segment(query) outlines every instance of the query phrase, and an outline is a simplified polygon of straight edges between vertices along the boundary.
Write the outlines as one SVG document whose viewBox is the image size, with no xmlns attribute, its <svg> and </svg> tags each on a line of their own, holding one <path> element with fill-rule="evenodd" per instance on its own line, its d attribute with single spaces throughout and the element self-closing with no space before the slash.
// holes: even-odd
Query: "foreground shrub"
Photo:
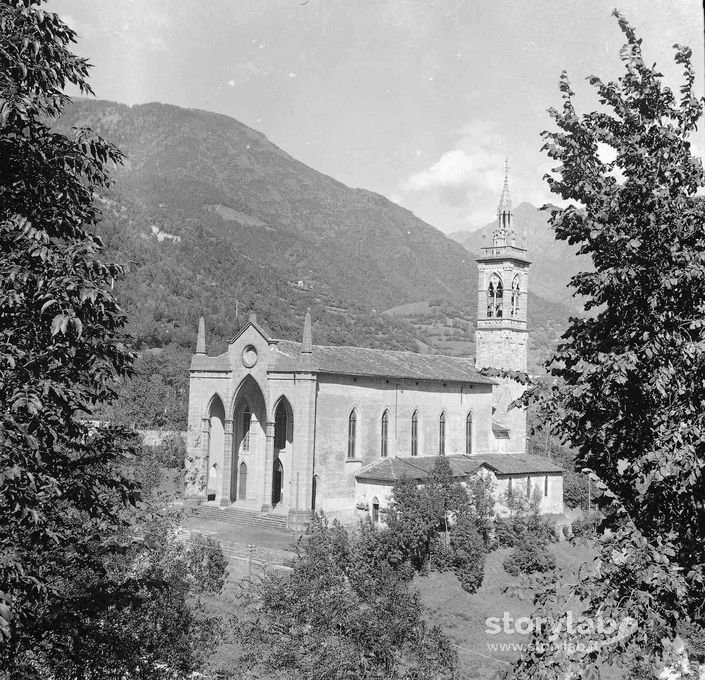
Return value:
<svg viewBox="0 0 705 680">
<path fill-rule="evenodd" d="M 512 552 L 506 557 L 503 563 L 504 570 L 508 573 L 515 576 L 520 574 L 541 573 L 549 571 L 555 568 L 556 564 L 556 557 L 547 549 L 546 544 L 538 541 L 524 540 L 516 546 Z"/>
<path fill-rule="evenodd" d="M 475 518 L 471 516 L 464 516 L 459 519 L 451 534 L 452 562 L 452 568 L 459 580 L 463 589 L 470 593 L 474 593 L 481 586 L 484 576 L 485 546 L 483 538 L 476 526 Z"/>
<path fill-rule="evenodd" d="M 304 540 L 299 542 L 291 571 L 270 573 L 259 579 L 242 580 L 237 585 L 239 605 L 232 620 L 234 639 L 240 649 L 236 675 L 229 669 L 226 677 L 320 680 L 324 678 L 413 678 L 417 680 L 437 680 L 457 678 L 457 653 L 439 628 L 424 624 L 425 610 L 418 594 L 398 572 L 383 562 L 371 562 L 368 558 L 383 554 L 386 545 L 379 550 L 373 543 L 377 530 L 370 524 L 363 524 L 358 537 L 350 537 L 341 526 L 329 524 L 323 515 L 314 515 Z"/>
<path fill-rule="evenodd" d="M 494 523 L 494 535 L 497 547 L 503 548 L 506 547 L 515 547 L 526 535 L 526 525 L 522 518 L 514 516 L 503 516 L 496 519 Z"/>
<path fill-rule="evenodd" d="M 593 512 L 575 520 L 572 524 L 572 533 L 574 537 L 592 537 L 596 535 L 598 526 L 601 520 L 601 513 Z"/>
</svg>

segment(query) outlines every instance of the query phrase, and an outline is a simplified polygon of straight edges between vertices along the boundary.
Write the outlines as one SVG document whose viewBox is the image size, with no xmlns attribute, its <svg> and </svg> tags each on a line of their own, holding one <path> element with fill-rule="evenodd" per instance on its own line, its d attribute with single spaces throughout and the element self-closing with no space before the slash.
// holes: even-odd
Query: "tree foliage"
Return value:
<svg viewBox="0 0 705 680">
<path fill-rule="evenodd" d="M 109 172 L 123 157 L 116 148 L 84 129 L 69 136 L 57 133 L 49 126 L 69 100 L 62 91 L 69 82 L 88 94 L 88 62 L 69 51 L 76 35 L 53 13 L 42 11 L 39 0 L 10 0 L 0 5 L 0 432 L 0 678 L 159 676 L 157 669 L 173 659 L 172 671 L 195 669 L 194 616 L 187 603 L 182 560 L 163 559 L 171 549 L 167 534 L 149 542 L 133 524 L 140 522 L 144 533 L 151 516 L 135 512 L 138 486 L 127 473 L 140 450 L 131 434 L 116 428 L 91 429 L 84 417 L 114 396 L 117 383 L 129 375 L 134 356 L 121 337 L 125 318 L 111 290 L 123 268 L 103 260 L 101 240 L 92 232 L 99 218 L 93 194 L 109 184 Z"/>
<path fill-rule="evenodd" d="M 643 60 L 641 41 L 625 18 L 614 12 L 627 42 L 619 53 L 626 71 L 615 83 L 590 76 L 600 101 L 599 110 L 579 115 L 567 74 L 561 76 L 562 109 L 549 111 L 558 130 L 543 133 L 545 152 L 556 162 L 555 177 L 546 177 L 553 191 L 570 205 L 550 212 L 557 239 L 567 240 L 593 259 L 594 271 L 575 275 L 571 285 L 585 299 L 586 317 L 572 319 L 549 368 L 556 380 L 544 407 L 554 414 L 554 432 L 577 450 L 576 465 L 589 471 L 599 493 L 598 504 L 606 516 L 601 529 L 599 569 L 585 574 L 570 590 L 590 603 L 588 612 L 616 618 L 630 616 L 638 621 L 638 631 L 625 641 L 569 658 L 529 651 L 520 665 L 520 677 L 555 678 L 567 668 L 576 670 L 600 654 L 609 661 L 642 655 L 656 665 L 668 641 L 675 638 L 679 620 L 701 627 L 705 561 L 705 366 L 703 349 L 705 321 L 705 206 L 696 192 L 704 183 L 702 163 L 692 155 L 690 140 L 702 113 L 702 102 L 694 93 L 695 76 L 689 48 L 675 45 L 675 60 L 683 69 L 683 83 L 677 93 L 664 84 L 662 74 Z M 548 608 L 562 601 L 556 591 L 540 596 L 541 607 Z"/>
<path fill-rule="evenodd" d="M 423 621 L 419 597 L 396 570 L 382 560 L 368 559 L 375 530 L 370 523 L 363 530 L 363 543 L 351 538 L 337 522 L 330 526 L 324 516 L 316 515 L 298 546 L 298 555 L 289 574 L 270 574 L 241 588 L 242 609 L 234 621 L 235 636 L 244 649 L 237 677 L 326 679 L 331 678 L 393 679 L 397 678 L 430 679 L 450 678 L 455 675 L 456 655 L 449 642 L 437 628 L 428 628 Z"/>
<path fill-rule="evenodd" d="M 410 478 L 403 477 L 396 481 L 387 518 L 387 528 L 380 532 L 390 547 L 390 560 L 395 563 L 408 565 L 413 571 L 423 572 L 430 568 L 441 571 L 454 570 L 464 589 L 473 592 L 481 585 L 484 572 L 484 556 L 490 542 L 494 502 L 491 492 L 491 481 L 481 476 L 469 480 L 467 488 L 454 478 L 448 459 L 439 455 L 428 478 L 422 485 Z"/>
</svg>

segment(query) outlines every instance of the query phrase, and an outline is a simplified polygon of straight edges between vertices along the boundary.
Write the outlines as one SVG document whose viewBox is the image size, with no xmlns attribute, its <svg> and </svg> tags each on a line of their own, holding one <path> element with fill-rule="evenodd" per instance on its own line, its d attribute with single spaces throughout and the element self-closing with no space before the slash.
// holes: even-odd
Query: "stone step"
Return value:
<svg viewBox="0 0 705 680">
<path fill-rule="evenodd" d="M 195 510 L 195 515 L 203 518 L 235 525 L 240 525 L 261 527 L 268 528 L 279 531 L 289 533 L 287 516 L 274 514 L 264 514 L 254 511 L 229 507 L 221 507 L 204 505 L 200 505 Z"/>
</svg>

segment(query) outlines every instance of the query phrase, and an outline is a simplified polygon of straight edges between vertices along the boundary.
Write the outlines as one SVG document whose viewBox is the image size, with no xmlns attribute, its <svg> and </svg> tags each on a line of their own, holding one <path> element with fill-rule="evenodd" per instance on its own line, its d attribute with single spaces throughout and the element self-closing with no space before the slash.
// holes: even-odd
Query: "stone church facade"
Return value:
<svg viewBox="0 0 705 680">
<path fill-rule="evenodd" d="M 368 512 L 375 522 L 383 519 L 394 482 L 402 474 L 424 481 L 437 455 L 447 455 L 455 476 L 462 480 L 476 474 L 492 475 L 499 509 L 507 490 L 529 494 L 539 491 L 542 513 L 562 513 L 562 470 L 547 459 L 526 455 L 526 415 L 521 409 L 507 409 L 523 388 L 511 378 L 487 378 L 477 369 L 494 368 L 526 372 L 528 263 L 525 240 L 520 243 L 513 225 L 509 190 L 506 178 L 490 243 L 479 258 L 479 297 L 475 359 L 353 347 L 313 345 L 310 313 L 306 314 L 301 342 L 271 338 L 253 315 L 229 342 L 227 352 L 215 357 L 206 354 L 205 323 L 200 320 L 196 352 L 191 361 L 187 446 L 187 501 L 268 513 L 286 514 L 290 528 L 300 528 L 309 520 L 312 509 L 320 509 L 348 524 Z"/>
</svg>

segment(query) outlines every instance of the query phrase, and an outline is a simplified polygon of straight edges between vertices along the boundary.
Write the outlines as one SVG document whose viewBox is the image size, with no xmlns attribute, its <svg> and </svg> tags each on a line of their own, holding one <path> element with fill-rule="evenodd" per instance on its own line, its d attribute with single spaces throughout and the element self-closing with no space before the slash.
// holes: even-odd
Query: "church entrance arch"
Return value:
<svg viewBox="0 0 705 680">
<path fill-rule="evenodd" d="M 229 497 L 231 502 L 245 502 L 247 498 L 247 485 L 248 477 L 260 478 L 264 471 L 264 466 L 266 442 L 265 429 L 267 413 L 263 394 L 257 382 L 252 376 L 248 374 L 238 386 L 233 404 L 233 432 L 231 457 Z"/>
</svg>

